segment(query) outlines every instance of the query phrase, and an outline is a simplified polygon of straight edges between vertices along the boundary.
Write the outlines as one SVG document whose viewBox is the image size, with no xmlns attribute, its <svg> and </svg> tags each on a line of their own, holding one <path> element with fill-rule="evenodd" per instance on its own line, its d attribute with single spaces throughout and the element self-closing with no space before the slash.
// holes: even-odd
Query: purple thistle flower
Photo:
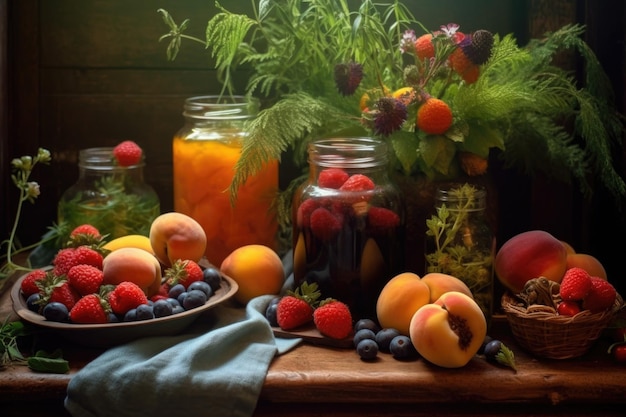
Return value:
<svg viewBox="0 0 626 417">
<path fill-rule="evenodd" d="M 382 97 L 376 102 L 377 111 L 374 120 L 374 133 L 387 136 L 397 130 L 399 130 L 407 118 L 408 114 L 406 107 L 401 101 L 391 97 Z"/>
<path fill-rule="evenodd" d="M 337 88 L 343 96 L 348 96 L 354 94 L 354 93 L 360 84 L 363 77 L 363 68 L 361 64 L 354 62 L 348 63 L 340 63 L 335 66 L 334 73 L 334 77 Z"/>
</svg>

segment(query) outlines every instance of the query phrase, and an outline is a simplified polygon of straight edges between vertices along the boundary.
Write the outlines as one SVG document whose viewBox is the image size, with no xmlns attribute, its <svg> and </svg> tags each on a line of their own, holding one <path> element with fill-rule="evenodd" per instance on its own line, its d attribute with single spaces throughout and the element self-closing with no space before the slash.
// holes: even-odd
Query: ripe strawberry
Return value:
<svg viewBox="0 0 626 417">
<path fill-rule="evenodd" d="M 290 330 L 296 328 L 313 321 L 313 316 L 314 306 L 320 295 L 317 283 L 309 284 L 305 282 L 294 291 L 289 291 L 287 295 L 283 296 L 278 303 L 276 309 L 276 316 L 277 322 L 281 329 L 286 330 Z"/>
<path fill-rule="evenodd" d="M 583 300 L 583 308 L 589 310 L 593 313 L 605 311 L 613 306 L 617 295 L 615 288 L 609 282 L 597 277 L 591 277 L 591 288 Z"/>
<path fill-rule="evenodd" d="M 46 274 L 46 277 L 36 282 L 36 284 L 39 288 L 39 293 L 42 295 L 39 303 L 42 307 L 51 302 L 59 302 L 65 305 L 69 311 L 80 298 L 80 294 L 70 286 L 65 275 L 58 276 L 53 273 L 49 274 Z"/>
<path fill-rule="evenodd" d="M 323 241 L 327 242 L 335 238 L 341 230 L 342 226 L 342 220 L 325 208 L 319 207 L 312 212 L 310 218 L 310 228 L 315 237 Z"/>
<path fill-rule="evenodd" d="M 58 251 L 54 258 L 52 262 L 53 266 L 53 271 L 54 275 L 59 276 L 64 275 L 68 272 L 71 267 L 75 265 L 74 260 L 74 254 L 75 248 L 63 248 Z"/>
<path fill-rule="evenodd" d="M 96 250 L 88 246 L 83 245 L 75 248 L 73 260 L 74 265 L 84 264 L 93 266 L 101 270 L 103 266 L 103 255 Z"/>
<path fill-rule="evenodd" d="M 374 232 L 385 232 L 390 230 L 398 226 L 400 222 L 400 218 L 397 213 L 396 213 L 391 210 L 384 208 L 373 206 L 369 208 L 367 221 L 369 229 Z"/>
<path fill-rule="evenodd" d="M 557 309 L 557 314 L 564 316 L 573 316 L 581 311 L 578 301 L 563 301 L 558 304 Z"/>
<path fill-rule="evenodd" d="M 351 313 L 347 305 L 342 302 L 332 299 L 328 299 L 321 302 L 319 306 L 315 310 L 313 314 L 313 319 L 316 327 L 321 334 L 335 339 L 342 339 L 348 337 L 352 330 L 353 326 Z"/>
<path fill-rule="evenodd" d="M 71 231 L 68 242 L 66 242 L 65 247 L 70 247 L 75 248 L 83 245 L 92 247 L 97 248 L 103 245 L 103 238 L 97 228 L 90 224 L 84 224 L 78 226 Z"/>
<path fill-rule="evenodd" d="M 345 170 L 338 168 L 330 168 L 322 170 L 319 174 L 318 179 L 318 184 L 320 187 L 327 188 L 339 189 L 346 181 L 349 177 L 349 174 Z"/>
<path fill-rule="evenodd" d="M 449 129 L 452 124 L 453 118 L 452 112 L 448 104 L 441 100 L 436 98 L 430 98 L 419 107 L 417 114 L 417 127 L 426 133 L 431 134 L 443 134 Z"/>
<path fill-rule="evenodd" d="M 80 294 L 84 296 L 89 294 L 96 293 L 102 284 L 104 279 L 104 275 L 102 270 L 94 266 L 86 264 L 80 264 L 72 267 L 67 274 L 67 278 L 70 285 Z"/>
<path fill-rule="evenodd" d="M 203 272 L 200 266 L 194 260 L 183 260 L 179 259 L 174 262 L 171 267 L 167 268 L 165 271 L 165 282 L 170 288 L 177 284 L 183 284 L 186 288 L 193 282 L 203 280 Z"/>
<path fill-rule="evenodd" d="M 81 234 L 85 235 L 89 235 L 94 237 L 96 238 L 100 238 L 101 236 L 99 230 L 94 226 L 90 224 L 83 224 L 76 227 L 71 231 L 70 236 L 72 238 L 76 237 Z"/>
<path fill-rule="evenodd" d="M 124 281 L 115 286 L 108 294 L 107 298 L 112 311 L 116 314 L 123 315 L 130 310 L 142 304 L 147 304 L 148 300 L 145 294 L 137 284 L 129 281 Z"/>
<path fill-rule="evenodd" d="M 136 142 L 128 140 L 120 143 L 114 147 L 113 151 L 113 155 L 118 164 L 123 167 L 130 166 L 138 164 L 141 160 L 142 154 L 142 150 Z"/>
<path fill-rule="evenodd" d="M 578 267 L 574 267 L 567 270 L 564 275 L 560 285 L 560 295 L 563 301 L 582 301 L 590 290 L 592 285 L 591 278 L 587 272 L 583 269 Z"/>
<path fill-rule="evenodd" d="M 99 324 L 108 322 L 108 307 L 105 300 L 103 300 L 98 294 L 88 294 L 80 299 L 69 312 L 70 322 L 82 324 Z"/>
<path fill-rule="evenodd" d="M 374 183 L 368 176 L 361 174 L 353 174 L 346 180 L 340 188 L 340 190 L 345 191 L 367 191 L 372 190 L 376 187 Z"/>
<path fill-rule="evenodd" d="M 27 274 L 21 283 L 20 287 L 23 294 L 26 297 L 39 292 L 39 288 L 37 285 L 37 281 L 40 281 L 46 278 L 47 272 L 42 269 L 35 269 Z"/>
</svg>

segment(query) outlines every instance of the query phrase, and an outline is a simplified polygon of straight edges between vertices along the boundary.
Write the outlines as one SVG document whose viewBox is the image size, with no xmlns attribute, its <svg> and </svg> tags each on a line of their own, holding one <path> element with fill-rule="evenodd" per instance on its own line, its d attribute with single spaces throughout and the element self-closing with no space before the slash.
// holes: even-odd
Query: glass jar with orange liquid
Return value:
<svg viewBox="0 0 626 417">
<path fill-rule="evenodd" d="M 207 235 L 206 257 L 209 262 L 219 267 L 225 257 L 238 247 L 250 244 L 262 244 L 277 250 L 277 219 L 272 207 L 278 191 L 278 161 L 272 161 L 256 174 L 248 177 L 247 181 L 238 189 L 236 199 L 232 205 L 229 189 L 235 172 L 235 166 L 240 157 L 245 133 L 244 124 L 255 117 L 259 109 L 259 100 L 240 96 L 199 96 L 189 98 L 185 101 L 183 115 L 186 123 L 175 135 L 173 141 L 173 176 L 174 210 L 190 216 L 201 224 Z"/>
</svg>

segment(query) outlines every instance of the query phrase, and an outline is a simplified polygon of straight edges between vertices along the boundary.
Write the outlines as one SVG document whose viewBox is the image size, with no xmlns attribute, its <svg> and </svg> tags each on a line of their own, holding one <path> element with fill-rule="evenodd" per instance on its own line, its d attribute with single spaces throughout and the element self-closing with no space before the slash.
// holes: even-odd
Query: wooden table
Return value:
<svg viewBox="0 0 626 417">
<path fill-rule="evenodd" d="M 421 359 L 408 362 L 397 361 L 387 354 L 380 354 L 377 361 L 369 363 L 361 361 L 353 349 L 339 349 L 302 344 L 290 352 L 275 359 L 266 377 L 255 416 L 319 416 L 331 414 L 337 416 L 391 415 L 396 416 L 500 416 L 504 415 L 521 416 L 626 416 L 626 365 L 615 364 L 606 354 L 608 340 L 600 338 L 589 353 L 580 358 L 567 360 L 542 360 L 530 356 L 516 345 L 504 319 L 496 319 L 491 335 L 502 340 L 514 350 L 519 372 L 488 363 L 478 355 L 466 367 L 459 369 L 441 369 Z M 71 362 L 71 372 L 65 375 L 37 374 L 22 366 L 15 366 L 0 372 L 0 413 L 4 416 L 68 416 L 62 405 L 67 385 L 74 373 L 99 354 L 100 350 L 68 345 L 63 347 L 65 357 Z M 9 297 L 6 292 L 0 299 L 0 312 L 3 318 L 11 312 Z"/>
</svg>

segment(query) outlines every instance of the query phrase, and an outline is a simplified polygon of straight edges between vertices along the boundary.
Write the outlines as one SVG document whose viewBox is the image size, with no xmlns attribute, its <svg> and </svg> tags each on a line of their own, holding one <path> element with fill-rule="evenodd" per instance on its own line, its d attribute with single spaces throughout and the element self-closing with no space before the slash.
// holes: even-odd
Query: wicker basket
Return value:
<svg viewBox="0 0 626 417">
<path fill-rule="evenodd" d="M 622 297 L 618 294 L 613 308 L 604 312 L 593 314 L 586 310 L 579 313 L 572 317 L 556 315 L 553 310 L 537 308 L 537 311 L 528 312 L 525 305 L 508 292 L 502 296 L 501 304 L 511 328 L 514 338 L 520 346 L 536 356 L 553 359 L 566 359 L 578 357 L 587 352 L 614 316 L 623 306 Z"/>
</svg>

